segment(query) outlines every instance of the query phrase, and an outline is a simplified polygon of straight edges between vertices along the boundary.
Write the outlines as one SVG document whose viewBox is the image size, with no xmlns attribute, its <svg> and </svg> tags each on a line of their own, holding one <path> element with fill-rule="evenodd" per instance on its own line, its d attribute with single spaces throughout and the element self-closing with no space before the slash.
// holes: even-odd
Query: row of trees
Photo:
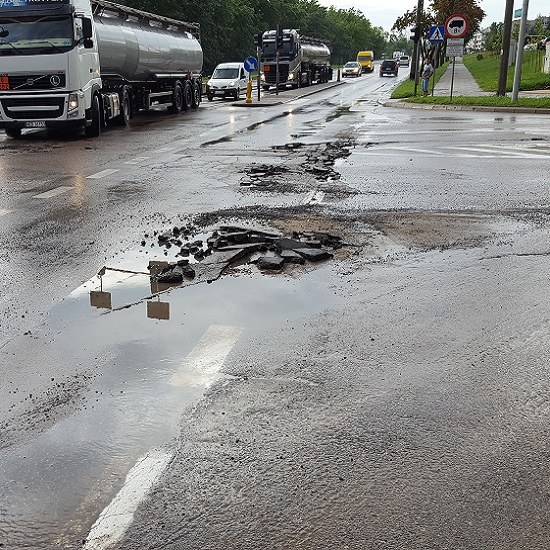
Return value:
<svg viewBox="0 0 550 550">
<path fill-rule="evenodd" d="M 242 60 L 254 53 L 253 34 L 272 29 L 279 25 L 285 28 L 299 28 L 302 34 L 327 40 L 332 50 L 332 63 L 343 63 L 349 60 L 354 60 L 359 50 L 372 49 L 378 55 L 391 46 L 387 42 L 387 36 L 381 27 L 373 27 L 368 19 L 359 11 L 355 9 L 347 10 L 323 7 L 315 0 L 121 0 L 126 5 L 153 13 L 185 21 L 200 23 L 201 29 L 205 71 L 209 72 L 216 64 L 226 61 Z"/>
<path fill-rule="evenodd" d="M 535 20 L 533 25 L 528 29 L 528 33 L 526 37 L 526 43 L 538 44 L 542 45 L 541 39 L 550 37 L 550 18 L 539 15 Z M 492 23 L 485 35 L 484 45 L 486 50 L 497 54 L 501 51 L 504 28 L 504 23 Z M 512 26 L 512 38 L 518 40 L 519 30 L 519 25 Z"/>
</svg>

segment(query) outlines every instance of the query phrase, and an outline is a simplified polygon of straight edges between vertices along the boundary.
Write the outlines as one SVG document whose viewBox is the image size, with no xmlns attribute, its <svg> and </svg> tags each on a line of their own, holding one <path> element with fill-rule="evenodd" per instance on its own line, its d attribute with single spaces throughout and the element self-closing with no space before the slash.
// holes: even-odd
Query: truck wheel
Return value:
<svg viewBox="0 0 550 550">
<path fill-rule="evenodd" d="M 127 126 L 129 122 L 131 115 L 131 110 L 130 97 L 128 91 L 124 90 L 120 96 L 121 110 L 121 115 L 117 116 L 115 120 L 117 125 L 123 126 Z"/>
<path fill-rule="evenodd" d="M 169 111 L 172 113 L 177 114 L 181 112 L 183 107 L 183 90 L 180 81 L 177 81 L 174 86 L 172 97 L 172 103 L 169 108 Z"/>
<path fill-rule="evenodd" d="M 193 102 L 193 91 L 192 86 L 190 82 L 186 80 L 183 83 L 183 109 L 187 111 L 187 110 L 191 109 Z"/>
<path fill-rule="evenodd" d="M 197 82 L 193 82 L 192 86 L 193 90 L 193 94 L 192 107 L 194 109 L 198 108 L 202 98 L 202 94 L 201 91 L 200 86 Z"/>
<path fill-rule="evenodd" d="M 6 128 L 5 131 L 6 135 L 10 137 L 11 138 L 17 139 L 17 138 L 21 137 L 21 129 L 19 128 Z"/>
<path fill-rule="evenodd" d="M 91 124 L 85 128 L 85 133 L 87 137 L 99 137 L 101 130 L 101 118 L 99 100 L 97 94 L 92 97 L 91 114 Z"/>
</svg>

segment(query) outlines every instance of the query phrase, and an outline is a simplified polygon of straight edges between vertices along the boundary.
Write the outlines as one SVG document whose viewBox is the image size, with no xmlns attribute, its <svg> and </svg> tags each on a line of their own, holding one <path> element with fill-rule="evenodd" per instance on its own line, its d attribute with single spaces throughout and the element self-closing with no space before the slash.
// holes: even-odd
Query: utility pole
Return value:
<svg viewBox="0 0 550 550">
<path fill-rule="evenodd" d="M 498 85 L 497 96 L 506 96 L 506 89 L 508 66 L 512 24 L 513 10 L 513 6 L 514 0 L 506 0 L 505 14 L 502 45 L 502 51 Z"/>
<path fill-rule="evenodd" d="M 521 78 L 523 55 L 523 47 L 525 40 L 527 21 L 527 16 L 529 0 L 523 0 L 522 14 L 519 34 L 515 68 L 513 88 L 512 93 L 512 102 L 517 102 Z"/>
<path fill-rule="evenodd" d="M 411 67 L 410 75 L 410 79 L 415 81 L 415 85 L 414 94 L 416 96 L 418 81 L 419 50 L 419 44 L 422 33 L 421 32 L 422 24 L 423 4 L 423 0 L 418 0 L 416 16 L 416 31 L 413 52 L 413 57 Z"/>
</svg>

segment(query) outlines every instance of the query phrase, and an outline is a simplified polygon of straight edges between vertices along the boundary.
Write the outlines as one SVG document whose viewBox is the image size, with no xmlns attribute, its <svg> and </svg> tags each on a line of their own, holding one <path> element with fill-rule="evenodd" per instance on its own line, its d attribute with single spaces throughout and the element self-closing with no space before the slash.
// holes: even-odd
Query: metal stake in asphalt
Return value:
<svg viewBox="0 0 550 550">
<path fill-rule="evenodd" d="M 525 39 L 527 20 L 527 16 L 529 0 L 523 0 L 522 14 L 521 19 L 516 58 L 516 62 L 512 95 L 512 102 L 517 102 L 518 98 L 521 77 L 523 57 L 523 46 Z"/>
</svg>

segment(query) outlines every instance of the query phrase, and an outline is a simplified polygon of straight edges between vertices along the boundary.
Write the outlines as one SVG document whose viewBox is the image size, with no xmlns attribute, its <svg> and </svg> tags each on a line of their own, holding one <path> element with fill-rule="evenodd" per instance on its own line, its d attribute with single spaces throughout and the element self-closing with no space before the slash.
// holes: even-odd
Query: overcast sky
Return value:
<svg viewBox="0 0 550 550">
<path fill-rule="evenodd" d="M 396 19 L 417 5 L 417 0 L 390 0 L 385 2 L 381 0 L 319 0 L 320 5 L 333 6 L 337 9 L 348 9 L 354 7 L 363 13 L 373 26 L 382 27 L 385 31 L 389 31 Z M 482 28 L 488 27 L 493 22 L 503 22 L 506 0 L 480 0 L 479 4 L 486 14 L 485 18 L 482 22 Z M 539 15 L 550 16 L 550 0 L 529 0 L 528 19 L 534 19 Z M 522 7 L 524 0 L 514 0 L 514 10 Z M 425 0 L 423 5 L 428 5 L 429 0 Z"/>
</svg>

